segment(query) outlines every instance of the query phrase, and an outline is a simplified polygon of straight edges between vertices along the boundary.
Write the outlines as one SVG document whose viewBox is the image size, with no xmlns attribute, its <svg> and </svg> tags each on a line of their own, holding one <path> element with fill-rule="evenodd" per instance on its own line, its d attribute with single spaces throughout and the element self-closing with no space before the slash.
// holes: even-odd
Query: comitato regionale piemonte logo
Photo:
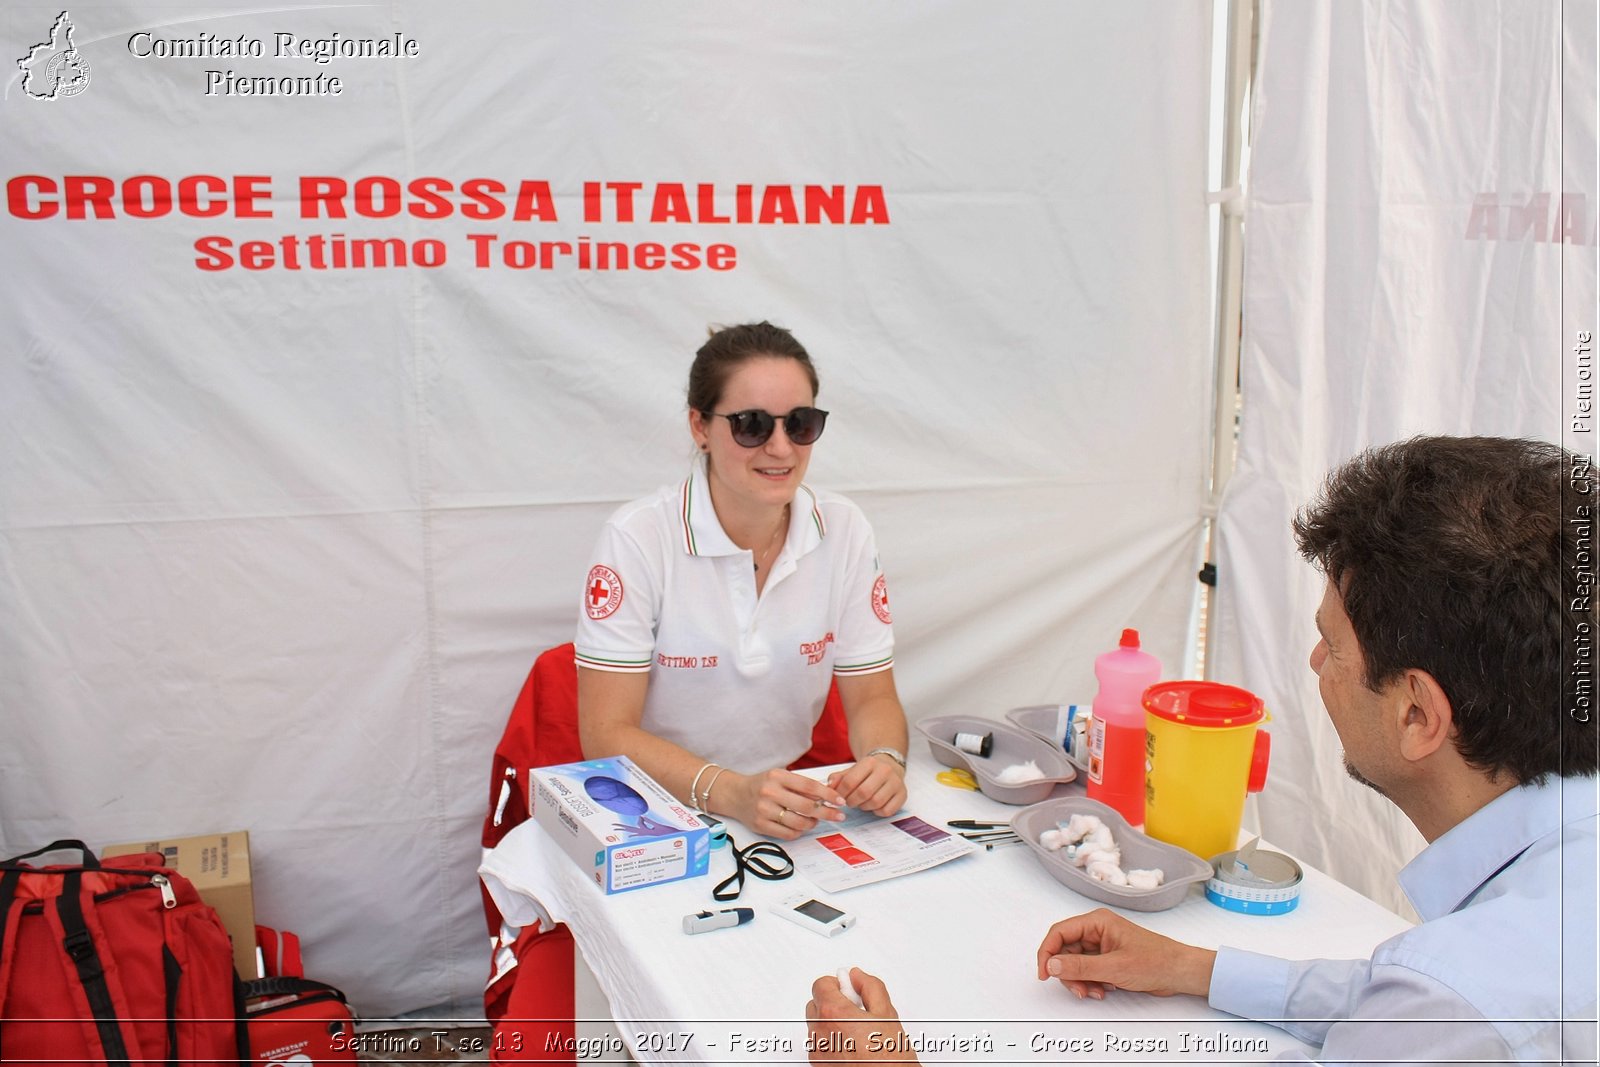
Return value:
<svg viewBox="0 0 1600 1067">
<path fill-rule="evenodd" d="M 50 28 L 48 39 L 30 47 L 27 53 L 16 62 L 22 73 L 22 88 L 27 97 L 37 100 L 52 101 L 81 94 L 88 86 L 90 79 L 90 65 L 73 43 L 74 26 L 68 12 L 63 10 Z"/>
</svg>

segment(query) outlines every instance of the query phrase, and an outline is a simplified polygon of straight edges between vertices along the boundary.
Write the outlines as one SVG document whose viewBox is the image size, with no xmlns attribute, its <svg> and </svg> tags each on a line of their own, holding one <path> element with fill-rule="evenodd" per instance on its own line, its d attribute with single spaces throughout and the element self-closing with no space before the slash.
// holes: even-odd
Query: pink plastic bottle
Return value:
<svg viewBox="0 0 1600 1067">
<path fill-rule="evenodd" d="M 1124 629 L 1117 649 L 1096 657 L 1095 672 L 1100 687 L 1093 701 L 1089 745 L 1088 796 L 1114 808 L 1136 827 L 1144 820 L 1146 753 L 1145 710 L 1142 703 L 1142 692 L 1159 680 L 1161 668 L 1157 658 L 1140 650 L 1139 634 L 1136 629 Z"/>
</svg>

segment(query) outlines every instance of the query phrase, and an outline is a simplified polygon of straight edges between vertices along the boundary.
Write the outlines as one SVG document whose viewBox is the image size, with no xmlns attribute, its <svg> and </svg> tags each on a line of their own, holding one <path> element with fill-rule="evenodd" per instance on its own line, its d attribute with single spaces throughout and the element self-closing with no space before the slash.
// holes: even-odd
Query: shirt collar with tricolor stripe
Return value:
<svg viewBox="0 0 1600 1067">
<path fill-rule="evenodd" d="M 689 476 L 679 488 L 680 527 L 683 551 L 692 556 L 726 556 L 746 551 L 733 543 L 720 524 L 711 501 L 706 457 L 698 454 Z M 826 534 L 826 524 L 814 491 L 803 483 L 796 494 L 785 544 L 791 557 L 799 558 L 816 548 Z"/>
</svg>

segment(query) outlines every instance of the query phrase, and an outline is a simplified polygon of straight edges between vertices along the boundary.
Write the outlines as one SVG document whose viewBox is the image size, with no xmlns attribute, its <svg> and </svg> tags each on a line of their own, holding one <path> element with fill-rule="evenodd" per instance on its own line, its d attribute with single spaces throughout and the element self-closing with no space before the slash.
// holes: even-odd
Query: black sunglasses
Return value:
<svg viewBox="0 0 1600 1067">
<path fill-rule="evenodd" d="M 780 417 L 759 409 L 751 409 L 730 413 L 702 412 L 705 417 L 721 417 L 729 420 L 732 437 L 737 444 L 747 448 L 759 447 L 769 440 Z M 812 407 L 798 407 L 781 417 L 786 436 L 796 445 L 811 445 L 821 436 L 829 412 Z"/>
</svg>

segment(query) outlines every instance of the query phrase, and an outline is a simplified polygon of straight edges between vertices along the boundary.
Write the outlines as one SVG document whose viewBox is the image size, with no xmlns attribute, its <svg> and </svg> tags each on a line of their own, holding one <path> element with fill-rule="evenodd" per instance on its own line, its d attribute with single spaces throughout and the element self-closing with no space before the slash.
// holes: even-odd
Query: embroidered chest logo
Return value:
<svg viewBox="0 0 1600 1067">
<path fill-rule="evenodd" d="M 881 622 L 888 624 L 892 623 L 886 586 L 886 577 L 880 573 L 874 583 L 871 594 L 872 609 Z"/>
<path fill-rule="evenodd" d="M 807 665 L 815 665 L 821 662 L 826 654 L 827 646 L 835 641 L 834 634 L 830 631 L 816 641 L 800 643 L 799 648 L 800 654 L 806 657 Z"/>
<path fill-rule="evenodd" d="M 588 616 L 596 621 L 612 615 L 620 606 L 623 598 L 623 584 L 617 574 L 608 567 L 598 564 L 590 570 L 586 583 L 584 605 Z"/>
</svg>

